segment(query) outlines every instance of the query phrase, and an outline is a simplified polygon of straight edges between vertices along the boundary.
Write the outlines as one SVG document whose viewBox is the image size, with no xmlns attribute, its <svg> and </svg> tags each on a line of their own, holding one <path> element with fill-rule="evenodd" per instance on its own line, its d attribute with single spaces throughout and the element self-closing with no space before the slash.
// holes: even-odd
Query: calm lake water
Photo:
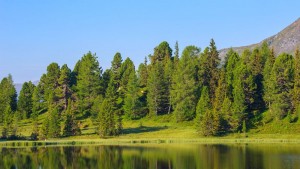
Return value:
<svg viewBox="0 0 300 169">
<path fill-rule="evenodd" d="M 292 144 L 288 145 L 284 144 L 265 144 L 255 145 L 251 144 L 215 145 L 195 144 L 187 145 L 183 144 L 179 145 L 173 144 L 161 144 L 157 145 L 146 145 L 140 146 L 136 145 L 130 146 L 109 146 L 105 145 L 97 146 L 45 147 L 23 148 L 0 148 L 0 169 L 11 168 L 25 169 L 30 168 L 65 169 L 69 168 L 80 169 L 90 168 L 105 169 L 178 169 L 268 169 L 295 169 L 300 168 L 300 146 Z"/>
</svg>

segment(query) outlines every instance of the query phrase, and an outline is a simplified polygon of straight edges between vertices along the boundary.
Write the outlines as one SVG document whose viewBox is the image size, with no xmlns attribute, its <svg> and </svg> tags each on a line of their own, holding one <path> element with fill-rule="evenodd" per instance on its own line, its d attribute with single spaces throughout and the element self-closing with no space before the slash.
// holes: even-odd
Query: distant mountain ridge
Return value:
<svg viewBox="0 0 300 169">
<path fill-rule="evenodd" d="M 273 48 L 276 55 L 277 55 L 284 52 L 287 53 L 292 54 L 294 53 L 296 49 L 300 47 L 300 18 L 297 19 L 297 20 L 287 27 L 278 33 L 277 34 L 265 39 L 258 43 L 246 46 L 236 47 L 232 47 L 235 51 L 241 54 L 243 50 L 248 49 L 252 50 L 253 49 L 259 46 L 265 41 L 266 41 L 269 47 Z M 220 57 L 223 58 L 227 55 L 226 54 L 230 48 L 227 48 L 219 50 Z"/>
</svg>

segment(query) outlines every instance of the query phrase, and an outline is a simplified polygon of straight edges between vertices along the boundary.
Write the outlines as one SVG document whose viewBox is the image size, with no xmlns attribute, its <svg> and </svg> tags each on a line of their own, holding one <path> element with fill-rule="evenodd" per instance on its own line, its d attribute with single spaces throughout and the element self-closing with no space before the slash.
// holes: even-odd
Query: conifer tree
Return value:
<svg viewBox="0 0 300 169">
<path fill-rule="evenodd" d="M 253 97 L 253 102 L 249 105 L 248 110 L 249 111 L 253 112 L 254 111 L 262 111 L 264 108 L 265 102 L 264 104 L 263 95 L 263 71 L 265 62 L 265 58 L 264 57 L 259 50 L 260 49 L 254 49 L 251 55 L 250 60 L 250 67 L 255 85 L 255 89 L 254 89 L 251 97 Z"/>
<path fill-rule="evenodd" d="M 71 86 L 71 71 L 66 64 L 62 66 L 60 72 L 60 76 L 58 80 L 58 87 L 56 90 L 57 95 L 58 97 L 58 101 L 59 111 L 64 111 L 67 109 L 68 105 L 68 100 L 71 96 L 72 95 Z"/>
<path fill-rule="evenodd" d="M 227 53 L 225 65 L 224 66 L 226 70 L 226 77 L 227 93 L 226 91 L 227 97 L 229 97 L 232 101 L 233 99 L 233 85 L 234 75 L 234 71 L 236 67 L 239 63 L 240 59 L 239 55 L 232 49 L 230 49 L 228 53 Z"/>
<path fill-rule="evenodd" d="M 94 99 L 101 93 L 103 89 L 101 85 L 101 67 L 99 67 L 99 62 L 98 62 L 96 54 L 92 54 L 91 52 L 86 53 L 81 59 L 78 72 L 77 84 L 76 88 L 78 97 L 78 101 L 79 105 L 78 106 L 80 114 L 85 115 L 89 115 L 90 112 L 91 114 L 91 109 L 93 105 Z"/>
<path fill-rule="evenodd" d="M 58 81 L 60 74 L 60 68 L 58 64 L 56 63 L 52 63 L 47 66 L 47 72 L 45 76 L 44 87 L 45 95 L 44 97 L 48 104 L 50 103 L 57 104 L 58 98 L 57 94 L 55 92 L 59 84 L 58 85 Z M 50 100 L 51 99 L 53 100 Z"/>
<path fill-rule="evenodd" d="M 0 122 L 4 122 L 3 121 L 5 117 L 5 110 L 9 108 L 12 111 L 10 112 L 15 112 L 17 108 L 17 97 L 16 90 L 14 86 L 14 85 L 11 74 L 7 77 L 3 78 L 0 84 Z"/>
<path fill-rule="evenodd" d="M 26 81 L 23 85 L 18 98 L 18 110 L 20 113 L 21 111 L 23 115 L 21 116 L 24 118 L 29 118 L 32 113 L 33 107 L 33 95 L 35 87 L 34 84 L 33 85 L 31 81 L 27 82 Z"/>
<path fill-rule="evenodd" d="M 300 112 L 300 52 L 298 48 L 295 52 L 295 58 L 294 56 L 295 60 L 294 72 L 295 70 L 294 75 L 294 80 L 293 97 L 293 104 L 294 112 L 299 116 L 300 114 L 296 112 Z"/>
<path fill-rule="evenodd" d="M 197 101 L 197 95 L 196 93 L 198 88 L 197 86 L 195 76 L 196 78 L 196 65 L 195 61 L 199 55 L 200 49 L 194 46 L 189 46 L 184 49 L 182 56 L 179 61 L 179 63 L 174 75 L 173 80 L 174 81 L 172 85 L 172 101 L 174 108 L 174 112 L 177 121 L 181 121 L 190 120 L 194 118 L 195 116 Z"/>
<path fill-rule="evenodd" d="M 209 78 L 210 76 L 209 84 L 210 96 L 213 100 L 215 92 L 215 91 L 217 87 L 218 83 L 219 73 L 219 67 L 218 69 L 220 62 L 219 53 L 216 47 L 215 43 L 213 39 L 212 38 L 209 47 L 208 57 L 209 71 Z"/>
<path fill-rule="evenodd" d="M 201 96 L 197 104 L 196 111 L 196 117 L 197 115 L 196 122 L 196 126 L 200 126 L 197 124 L 200 124 L 203 119 L 203 117 L 206 111 L 211 110 L 212 108 L 209 96 L 209 92 L 208 87 L 204 86 L 202 89 L 201 94 Z M 198 129 L 199 131 L 202 129 Z"/>
<path fill-rule="evenodd" d="M 147 102 L 149 110 L 150 115 L 155 115 L 167 113 L 170 107 L 168 106 L 170 102 L 170 89 L 168 84 L 168 80 L 166 79 L 165 68 L 166 65 L 169 60 L 172 60 L 172 50 L 167 42 L 162 42 L 156 47 L 155 47 L 153 56 L 150 56 L 151 62 L 151 64 L 149 68 L 149 73 L 147 83 L 147 87 L 148 91 L 147 96 Z"/>
<path fill-rule="evenodd" d="M 263 97 L 267 108 L 270 108 L 272 93 L 272 87 L 271 89 L 272 84 L 271 77 L 271 73 L 273 66 L 273 65 L 275 61 L 274 51 L 275 50 L 271 49 L 270 53 L 267 57 L 263 72 L 263 92 L 264 96 Z"/>
<path fill-rule="evenodd" d="M 125 94 L 124 104 L 123 108 L 127 117 L 131 119 L 137 119 L 141 117 L 141 103 L 139 99 L 139 91 L 137 78 L 135 72 L 131 72 L 130 76 L 129 77 L 127 88 L 127 90 Z"/>
<path fill-rule="evenodd" d="M 98 131 L 100 136 L 102 137 L 116 135 L 120 134 L 122 127 L 121 115 L 118 111 L 117 102 L 117 91 L 114 84 L 113 79 L 112 79 L 109 84 L 108 88 L 106 92 L 106 97 L 100 106 L 99 119 L 99 126 Z"/>
<path fill-rule="evenodd" d="M 73 106 L 73 102 L 69 99 L 68 100 L 68 106 L 66 112 L 66 118 L 64 122 L 64 126 L 63 133 L 64 136 L 71 136 L 80 135 L 81 133 L 80 128 L 76 120 L 74 112 L 75 111 Z"/>
<path fill-rule="evenodd" d="M 147 103 L 149 110 L 149 112 L 150 116 L 157 115 L 164 113 L 166 109 L 165 110 L 165 105 L 166 99 L 164 95 L 165 90 L 164 75 L 163 70 L 163 66 L 161 62 L 159 62 L 155 64 L 150 65 L 149 74 L 147 82 L 147 91 L 148 89 L 147 98 Z"/>
<path fill-rule="evenodd" d="M 60 131 L 61 129 L 60 120 L 58 108 L 54 107 L 56 108 L 50 108 L 48 113 L 50 113 L 49 116 L 49 124 L 48 133 L 48 137 L 53 138 L 61 137 L 60 136 Z"/>
<path fill-rule="evenodd" d="M 271 105 L 270 110 L 271 108 L 271 113 L 275 118 L 280 119 L 285 118 L 288 113 L 292 111 L 292 94 L 294 82 L 294 59 L 291 55 L 283 53 L 276 58 L 271 74 L 271 80 L 272 84 L 271 88 L 272 94 L 271 99 L 272 97 Z"/>
</svg>

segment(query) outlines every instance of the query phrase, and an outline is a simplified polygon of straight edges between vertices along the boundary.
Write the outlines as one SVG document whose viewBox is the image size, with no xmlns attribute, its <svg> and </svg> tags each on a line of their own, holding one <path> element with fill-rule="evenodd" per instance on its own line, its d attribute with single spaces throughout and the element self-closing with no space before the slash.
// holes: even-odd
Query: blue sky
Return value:
<svg viewBox="0 0 300 169">
<path fill-rule="evenodd" d="M 0 0 L 0 80 L 10 73 L 16 83 L 32 80 L 38 80 L 42 74 L 46 72 L 47 65 L 54 61 L 61 65 L 65 63 L 72 69 L 77 61 L 86 53 L 90 51 L 97 54 L 100 64 L 103 69 L 109 68 L 112 58 L 116 52 L 121 52 L 123 59 L 130 57 L 136 65 L 143 62 L 144 58 L 153 52 L 153 48 L 163 41 L 168 41 L 171 47 L 178 41 L 181 52 L 186 45 L 196 45 L 203 49 L 209 44 L 210 39 L 214 38 L 219 49 L 226 47 L 246 45 L 258 42 L 278 32 L 300 17 L 299 13 L 300 1 L 252 0 L 212 0 L 208 1 L 192 0 L 188 1 L 162 0 L 141 1 L 135 0 L 117 0 L 111 1 L 89 0 Z"/>
</svg>

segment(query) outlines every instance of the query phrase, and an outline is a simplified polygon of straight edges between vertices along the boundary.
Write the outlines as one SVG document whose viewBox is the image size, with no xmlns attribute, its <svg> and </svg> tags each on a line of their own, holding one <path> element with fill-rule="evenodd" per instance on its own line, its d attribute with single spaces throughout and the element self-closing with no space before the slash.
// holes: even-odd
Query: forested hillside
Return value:
<svg viewBox="0 0 300 169">
<path fill-rule="evenodd" d="M 121 135 L 124 130 L 122 120 L 135 120 L 147 117 L 158 117 L 168 114 L 178 123 L 183 123 L 192 120 L 196 131 L 203 136 L 218 136 L 230 133 L 245 132 L 249 129 L 258 127 L 271 122 L 286 119 L 291 123 L 296 123 L 300 114 L 300 54 L 298 49 L 293 55 L 283 53 L 275 56 L 274 51 L 265 43 L 251 51 L 246 48 L 240 55 L 232 49 L 228 51 L 223 64 L 219 57 L 219 52 L 213 39 L 208 46 L 203 50 L 195 46 L 188 46 L 184 48 L 180 55 L 178 42 L 173 50 L 167 42 L 160 43 L 143 63 L 136 67 L 130 58 L 122 58 L 121 53 L 116 53 L 112 60 L 110 69 L 103 70 L 96 55 L 91 52 L 86 53 L 77 63 L 75 67 L 71 70 L 66 64 L 61 66 L 56 63 L 50 63 L 36 86 L 31 82 L 24 83 L 18 97 L 11 75 L 2 79 L 0 86 L 0 124 L 2 128 L 2 138 L 17 138 L 18 122 L 25 119 L 32 122 L 32 139 L 42 139 L 80 135 L 82 130 L 81 121 L 90 117 L 96 126 L 96 133 L 101 137 Z M 40 115 L 46 116 L 42 123 L 37 120 Z"/>
</svg>

